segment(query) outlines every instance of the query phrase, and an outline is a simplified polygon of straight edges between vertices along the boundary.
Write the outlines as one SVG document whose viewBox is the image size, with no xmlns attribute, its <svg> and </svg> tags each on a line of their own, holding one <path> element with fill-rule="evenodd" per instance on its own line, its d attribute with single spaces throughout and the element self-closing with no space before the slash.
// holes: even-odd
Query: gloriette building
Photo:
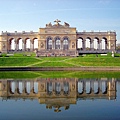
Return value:
<svg viewBox="0 0 120 120">
<path fill-rule="evenodd" d="M 38 32 L 34 32 L 32 31 L 28 32 L 22 31 L 24 32 L 19 32 L 15 31 L 14 33 L 6 32 L 2 32 L 0 36 L 0 51 L 5 53 L 12 52 L 31 51 L 37 51 L 37 55 L 40 56 L 78 56 L 79 54 L 88 53 L 104 53 L 117 50 L 116 49 L 116 32 L 106 31 L 108 32 L 93 32 L 95 31 L 88 32 L 84 31 L 82 32 L 78 32 L 76 29 L 76 27 L 70 27 L 70 25 L 68 23 L 64 22 L 64 25 L 60 24 L 61 21 L 57 19 L 53 25 L 52 24 L 51 22 L 47 24 L 45 28 L 39 28 L 39 30 Z M 35 47 L 35 40 L 39 41 L 37 47 Z M 27 41 L 30 40 L 30 44 L 28 48 L 27 46 Z M 14 41 L 14 51 L 12 48 L 12 41 Z M 20 42 L 21 40 L 21 45 L 22 47 L 20 49 Z"/>
</svg>

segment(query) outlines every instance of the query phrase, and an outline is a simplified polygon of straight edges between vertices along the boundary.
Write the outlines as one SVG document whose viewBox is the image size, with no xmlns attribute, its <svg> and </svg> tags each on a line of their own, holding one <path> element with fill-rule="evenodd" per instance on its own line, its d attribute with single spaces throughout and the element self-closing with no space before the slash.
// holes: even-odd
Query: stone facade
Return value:
<svg viewBox="0 0 120 120">
<path fill-rule="evenodd" d="M 85 50 L 83 51 L 90 50 L 88 51 L 98 50 L 102 50 L 102 41 L 104 38 L 104 46 L 105 46 L 104 50 L 110 50 L 114 51 L 116 48 L 116 32 L 110 32 L 112 31 L 104 32 L 93 32 L 95 31 L 87 32 L 85 31 L 81 32 L 77 32 L 76 28 L 74 27 L 70 27 L 70 25 L 68 23 L 64 22 L 64 26 L 60 24 L 61 21 L 57 19 L 57 20 L 54 21 L 55 23 L 53 26 L 51 22 L 48 24 L 47 23 L 45 28 L 39 28 L 39 30 L 38 32 L 34 32 L 32 31 L 28 32 L 22 31 L 24 32 L 19 32 L 15 31 L 15 33 L 6 32 L 2 32 L 0 36 L 0 51 L 3 52 L 7 52 L 5 53 L 12 51 L 11 45 L 12 41 L 13 40 L 14 40 L 15 46 L 13 51 L 17 52 L 18 51 L 35 51 L 34 42 L 37 38 L 38 41 L 37 54 L 39 56 L 50 56 L 54 55 L 59 56 L 77 56 L 79 52 Z M 30 46 L 28 50 L 26 46 L 26 45 L 28 38 L 30 41 Z M 22 49 L 20 50 L 19 48 L 20 40 L 22 40 Z M 89 42 L 90 46 L 88 48 L 86 45 L 86 41 L 89 40 Z M 95 39 L 97 42 L 97 46 L 95 50 L 94 43 Z M 77 47 L 80 46 L 77 44 L 80 44 L 81 48 Z M 77 42 L 80 41 L 82 42 Z"/>
</svg>

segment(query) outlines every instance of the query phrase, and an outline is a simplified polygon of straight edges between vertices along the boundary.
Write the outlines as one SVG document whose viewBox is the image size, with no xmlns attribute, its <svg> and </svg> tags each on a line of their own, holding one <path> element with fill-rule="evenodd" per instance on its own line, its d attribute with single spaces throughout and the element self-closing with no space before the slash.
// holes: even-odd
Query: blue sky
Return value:
<svg viewBox="0 0 120 120">
<path fill-rule="evenodd" d="M 40 27 L 45 27 L 45 24 L 50 22 L 55 23 L 53 22 L 56 18 L 61 20 L 61 24 L 63 24 L 63 22 L 67 22 L 69 23 L 71 27 L 76 27 L 79 32 L 80 30 L 80 32 L 84 30 L 89 31 L 93 30 L 96 31 L 110 31 L 108 30 L 114 31 L 114 29 L 117 33 L 117 43 L 120 43 L 120 0 L 0 0 L 0 31 L 6 31 L 10 32 L 19 31 L 19 32 L 24 31 L 29 31 L 33 30 L 33 31 L 37 32 Z"/>
</svg>

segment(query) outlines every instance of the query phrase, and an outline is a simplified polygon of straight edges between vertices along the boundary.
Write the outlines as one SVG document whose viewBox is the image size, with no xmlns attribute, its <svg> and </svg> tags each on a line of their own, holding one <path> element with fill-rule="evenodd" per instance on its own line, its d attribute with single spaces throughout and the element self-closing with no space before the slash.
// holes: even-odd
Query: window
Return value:
<svg viewBox="0 0 120 120">
<path fill-rule="evenodd" d="M 53 38 L 49 37 L 47 39 L 47 49 L 52 49 L 52 39 Z"/>
<path fill-rule="evenodd" d="M 66 36 L 63 40 L 63 49 L 65 50 L 69 48 L 68 43 L 68 38 Z"/>
<path fill-rule="evenodd" d="M 60 49 L 61 44 L 60 39 L 58 36 L 56 39 L 55 37 L 55 49 Z"/>
</svg>

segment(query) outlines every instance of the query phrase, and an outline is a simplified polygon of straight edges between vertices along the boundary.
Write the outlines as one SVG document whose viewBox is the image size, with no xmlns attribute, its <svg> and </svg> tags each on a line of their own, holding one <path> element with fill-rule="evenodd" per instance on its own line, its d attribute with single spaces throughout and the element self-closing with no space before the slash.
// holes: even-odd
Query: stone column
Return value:
<svg viewBox="0 0 120 120">
<path fill-rule="evenodd" d="M 26 51 L 25 50 L 26 45 L 25 47 L 25 41 L 23 39 L 22 41 L 22 51 Z"/>
<path fill-rule="evenodd" d="M 105 39 L 105 50 L 107 50 L 107 41 Z"/>
<path fill-rule="evenodd" d="M 46 40 L 43 42 L 44 44 L 43 50 L 44 48 L 46 51 L 47 47 L 46 44 Z"/>
<path fill-rule="evenodd" d="M 9 42 L 8 41 L 6 46 L 8 47 L 6 48 L 8 51 L 11 50 L 11 43 Z M 1 51 L 4 50 L 5 46 L 5 45 L 2 41 L 1 43 Z"/>
<path fill-rule="evenodd" d="M 71 44 L 71 40 L 68 40 L 68 49 L 71 49 L 71 46 L 70 48 Z"/>
<path fill-rule="evenodd" d="M 99 91 L 100 92 L 102 92 L 102 83 L 101 79 L 98 83 Z"/>
<path fill-rule="evenodd" d="M 38 51 L 40 51 L 40 40 L 38 40 Z"/>
<path fill-rule="evenodd" d="M 34 49 L 34 45 L 32 40 L 30 40 L 30 51 L 33 51 Z"/>
<path fill-rule="evenodd" d="M 52 40 L 52 49 L 55 49 L 55 42 L 56 41 Z"/>
<path fill-rule="evenodd" d="M 60 49 L 63 50 L 63 40 L 61 40 L 61 44 Z"/>
<path fill-rule="evenodd" d="M 86 81 L 83 81 L 83 93 L 86 93 Z"/>
<path fill-rule="evenodd" d="M 102 41 L 100 41 L 99 45 L 100 43 L 100 50 L 102 50 Z"/>
<path fill-rule="evenodd" d="M 82 43 L 83 45 L 82 46 L 84 51 L 86 47 L 86 40 L 83 40 Z"/>
<path fill-rule="evenodd" d="M 56 49 L 54 47 L 54 40 L 52 40 L 52 49 Z"/>
<path fill-rule="evenodd" d="M 18 43 L 15 39 L 14 43 L 15 41 L 15 51 L 19 50 L 18 49 Z"/>
<path fill-rule="evenodd" d="M 22 81 L 22 94 L 25 94 L 25 84 L 26 86 L 25 82 L 27 81 Z"/>
<path fill-rule="evenodd" d="M 110 43 L 110 39 L 108 42 L 108 48 L 110 51 L 111 48 Z"/>
<path fill-rule="evenodd" d="M 101 90 L 101 81 L 98 81 L 98 91 L 100 94 Z"/>
<path fill-rule="evenodd" d="M 100 43 L 98 43 L 98 50 L 100 50 Z"/>
<path fill-rule="evenodd" d="M 48 50 L 48 40 L 45 40 L 45 49 Z M 53 45 L 52 46 L 53 47 Z M 53 41 L 52 41 L 53 42 Z M 53 44 L 53 43 L 52 44 Z M 53 49 L 53 48 L 52 48 Z"/>
<path fill-rule="evenodd" d="M 14 50 L 17 51 L 17 44 L 15 40 L 14 43 Z"/>
<path fill-rule="evenodd" d="M 90 49 L 93 50 L 94 50 L 94 40 L 91 40 L 90 43 Z"/>
<path fill-rule="evenodd" d="M 24 92 L 26 95 L 27 91 L 27 82 L 25 80 L 24 85 Z"/>
<path fill-rule="evenodd" d="M 54 40 L 54 49 L 56 49 L 56 40 Z"/>
<path fill-rule="evenodd" d="M 90 88 L 92 93 L 94 93 L 94 81 L 92 81 L 94 80 L 90 81 Z"/>
<path fill-rule="evenodd" d="M 15 93 L 19 93 L 19 82 L 16 82 L 16 84 Z"/>
<path fill-rule="evenodd" d="M 102 44 L 100 39 L 98 42 L 98 47 L 97 48 L 98 50 L 102 50 Z"/>
<path fill-rule="evenodd" d="M 19 50 L 19 44 L 17 42 L 16 47 L 16 51 Z"/>
<path fill-rule="evenodd" d="M 30 93 L 33 93 L 34 91 L 34 82 L 32 81 L 30 81 Z"/>
</svg>

